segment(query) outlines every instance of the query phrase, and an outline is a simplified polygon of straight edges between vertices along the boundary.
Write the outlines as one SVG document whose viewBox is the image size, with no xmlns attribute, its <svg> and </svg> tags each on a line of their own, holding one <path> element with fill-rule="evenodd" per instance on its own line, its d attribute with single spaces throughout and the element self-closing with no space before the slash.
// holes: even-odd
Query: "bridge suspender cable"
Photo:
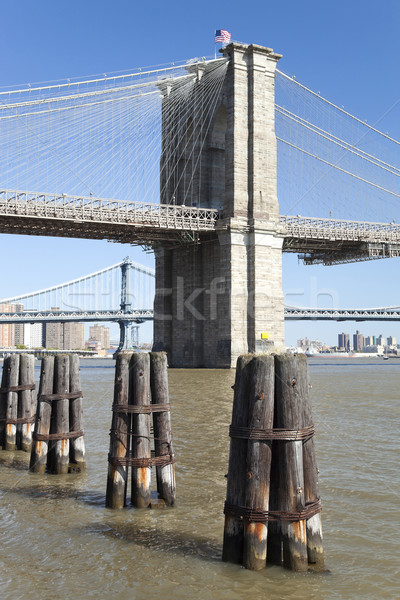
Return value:
<svg viewBox="0 0 400 600">
<path fill-rule="evenodd" d="M 331 102 L 319 94 L 308 88 L 293 78 L 289 76 L 281 71 L 277 69 L 277 71 L 281 76 L 290 81 L 325 103 L 330 106 L 359 123 L 366 127 L 372 131 L 382 136 L 388 140 L 400 146 L 400 141 L 395 139 L 375 128 L 364 121 L 356 117 L 342 108 L 335 104 Z"/>
</svg>

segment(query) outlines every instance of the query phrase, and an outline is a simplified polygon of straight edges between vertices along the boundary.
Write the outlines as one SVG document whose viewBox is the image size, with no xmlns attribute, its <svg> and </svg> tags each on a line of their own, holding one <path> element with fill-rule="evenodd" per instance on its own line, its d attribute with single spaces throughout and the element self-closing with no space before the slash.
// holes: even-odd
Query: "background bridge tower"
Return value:
<svg viewBox="0 0 400 600">
<path fill-rule="evenodd" d="M 226 66 L 222 82 L 214 103 L 210 102 L 208 80 L 215 76 L 214 62 L 186 67 L 196 79 L 185 106 L 177 105 L 171 109 L 170 99 L 176 84 L 163 84 L 163 124 L 161 170 L 161 202 L 187 206 L 218 208 L 222 213 L 215 239 L 200 239 L 200 243 L 178 247 L 164 245 L 156 251 L 156 290 L 154 320 L 154 350 L 167 350 L 171 367 L 229 367 L 234 365 L 238 355 L 263 349 L 267 344 L 279 349 L 284 343 L 284 311 L 282 285 L 282 236 L 279 230 L 279 209 L 277 197 L 277 174 L 275 124 L 275 68 L 280 55 L 265 47 L 232 43 L 224 49 L 224 58 L 216 62 Z M 172 109 L 174 127 L 169 127 Z"/>
</svg>

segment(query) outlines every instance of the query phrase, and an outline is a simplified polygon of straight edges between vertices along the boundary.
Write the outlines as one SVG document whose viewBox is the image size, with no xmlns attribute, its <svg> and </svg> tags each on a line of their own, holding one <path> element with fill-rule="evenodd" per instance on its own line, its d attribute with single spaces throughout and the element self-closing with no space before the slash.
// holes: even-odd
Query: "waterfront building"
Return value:
<svg viewBox="0 0 400 600">
<path fill-rule="evenodd" d="M 344 333 L 342 333 L 338 335 L 338 346 L 340 350 L 344 350 L 349 351 L 350 349 L 350 334 Z"/>
<path fill-rule="evenodd" d="M 44 333 L 44 347 L 50 349 L 70 350 L 83 349 L 85 346 L 85 340 L 84 323 L 68 322 L 64 323 L 60 322 L 49 322 L 45 324 Z M 59 307 L 52 307 L 52 311 L 58 311 Z"/>
<path fill-rule="evenodd" d="M 364 335 L 362 334 L 357 330 L 355 334 L 353 336 L 353 347 L 354 351 L 363 351 L 365 344 Z"/>
<path fill-rule="evenodd" d="M 385 339 L 381 333 L 376 339 L 376 345 L 379 346 L 385 346 Z"/>
<path fill-rule="evenodd" d="M 395 337 L 391 336 L 390 335 L 387 339 L 387 345 L 390 347 L 396 346 L 397 345 L 397 341 Z"/>
<path fill-rule="evenodd" d="M 99 343 L 101 348 L 106 349 L 110 348 L 110 328 L 103 325 L 94 324 L 94 325 L 89 327 L 89 341 L 94 341 Z"/>
<path fill-rule="evenodd" d="M 62 346 L 62 350 L 74 350 L 81 349 L 85 348 L 85 327 L 84 323 L 69 322 L 63 323 L 62 332 L 63 339 Z"/>
<path fill-rule="evenodd" d="M 14 328 L 14 343 L 16 346 L 19 345 L 23 345 L 24 343 L 24 324 L 22 323 L 18 323 L 13 326 Z M 22 312 L 24 309 L 24 305 L 20 303 L 15 303 L 14 308 L 15 312 Z"/>
<path fill-rule="evenodd" d="M 43 323 L 27 323 L 22 325 L 23 327 L 23 339 L 22 344 L 28 348 L 41 348 L 43 344 Z M 14 343 L 17 345 L 17 342 Z"/>
<path fill-rule="evenodd" d="M 8 348 L 14 345 L 14 329 L 15 325 L 11 324 L 2 324 L 0 327 L 0 347 L 4 348 Z M 0 304 L 0 311 L 7 313 L 14 312 L 14 308 L 12 304 Z"/>
</svg>

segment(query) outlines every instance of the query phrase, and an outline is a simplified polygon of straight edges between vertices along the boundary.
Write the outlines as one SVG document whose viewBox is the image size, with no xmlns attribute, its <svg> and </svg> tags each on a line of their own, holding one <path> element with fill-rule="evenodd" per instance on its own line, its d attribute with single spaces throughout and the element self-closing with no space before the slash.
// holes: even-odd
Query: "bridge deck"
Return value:
<svg viewBox="0 0 400 600">
<path fill-rule="evenodd" d="M 134 202 L 76 196 L 47 194 L 2 190 L 0 194 L 0 233 L 5 233 L 98 239 L 102 239 L 133 244 L 153 245 L 160 241 L 173 244 L 197 241 L 203 236 L 215 236 L 217 223 L 221 213 L 214 209 Z M 299 253 L 307 263 L 323 262 L 327 264 L 396 256 L 400 256 L 400 225 L 393 223 L 379 223 L 292 216 L 280 216 L 280 233 L 284 238 L 283 251 Z"/>
<path fill-rule="evenodd" d="M 43 194 L 27 192 L 12 192 L 4 190 L 0 192 L 0 233 L 4 233 L 97 239 L 105 239 L 113 241 L 142 244 L 151 244 L 161 240 L 166 242 L 195 241 L 200 233 L 206 234 L 214 231 L 218 214 L 218 210 L 169 205 L 155 204 L 63 195 Z"/>
</svg>

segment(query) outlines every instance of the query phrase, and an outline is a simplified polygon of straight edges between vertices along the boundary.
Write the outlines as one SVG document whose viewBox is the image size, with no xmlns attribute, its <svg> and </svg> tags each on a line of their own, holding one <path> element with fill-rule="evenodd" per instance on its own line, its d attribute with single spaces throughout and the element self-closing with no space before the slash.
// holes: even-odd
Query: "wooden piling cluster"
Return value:
<svg viewBox="0 0 400 600">
<path fill-rule="evenodd" d="M 174 457 L 173 453 L 168 389 L 167 358 L 166 353 L 138 353 L 122 352 L 117 355 L 116 366 L 112 424 L 110 434 L 110 445 L 106 500 L 106 507 L 111 508 L 122 508 L 127 504 L 128 469 L 131 469 L 131 504 L 139 509 L 151 506 L 151 468 L 155 465 L 158 496 L 168 505 L 172 506 L 176 500 Z M 153 420 L 154 437 L 151 437 L 151 416 Z M 154 441 L 153 453 L 151 446 Z"/>
<path fill-rule="evenodd" d="M 309 387 L 307 358 L 303 355 L 248 355 L 239 357 L 237 363 L 232 420 L 230 431 L 231 438 L 226 500 L 223 551 L 223 560 L 244 565 L 247 569 L 262 570 L 267 564 L 280 564 L 289 569 L 302 572 L 310 567 L 320 570 L 324 567 L 324 561 L 320 512 L 321 508 L 318 492 L 318 472 L 315 456 Z"/>
<path fill-rule="evenodd" d="M 0 445 L 5 451 L 22 450 L 26 452 L 31 452 L 33 424 L 35 417 L 36 401 L 34 375 L 34 356 L 27 354 L 12 354 L 4 358 L 0 394 Z"/>
<path fill-rule="evenodd" d="M 36 415 L 30 463 L 30 471 L 38 473 L 45 473 L 64 474 L 70 472 L 81 472 L 85 467 L 85 449 L 82 410 L 82 395 L 80 381 L 79 356 L 74 354 L 68 355 L 45 356 L 42 360 Z"/>
</svg>

